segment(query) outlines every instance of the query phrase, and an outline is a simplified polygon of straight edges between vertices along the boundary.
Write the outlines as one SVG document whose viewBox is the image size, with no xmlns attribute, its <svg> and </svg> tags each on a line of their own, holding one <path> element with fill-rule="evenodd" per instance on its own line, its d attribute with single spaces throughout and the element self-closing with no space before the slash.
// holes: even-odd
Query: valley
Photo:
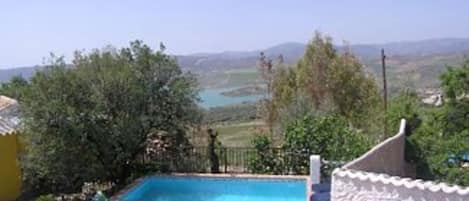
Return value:
<svg viewBox="0 0 469 201">
<path fill-rule="evenodd" d="M 261 79 L 258 66 L 259 53 L 264 52 L 268 58 L 275 60 L 281 55 L 286 67 L 295 65 L 302 56 L 305 50 L 305 44 L 299 43 L 284 43 L 261 50 L 244 52 L 240 51 L 236 52 L 204 53 L 188 55 L 175 55 L 174 57 L 184 71 L 189 71 L 197 75 L 200 89 L 199 96 L 200 100 L 199 104 L 205 111 L 204 121 L 210 126 L 219 130 L 221 142 L 228 146 L 249 146 L 250 137 L 256 132 L 256 128 L 262 127 L 258 120 L 257 113 L 257 102 L 263 98 L 263 93 Z M 465 54 L 469 53 L 469 39 L 448 39 L 436 39 L 417 41 L 397 42 L 382 44 L 376 44 L 341 46 L 336 46 L 338 51 L 344 51 L 349 48 L 363 64 L 367 72 L 374 77 L 380 88 L 382 84 L 381 77 L 381 62 L 379 53 L 381 48 L 386 49 L 387 62 L 388 89 L 392 96 L 407 88 L 417 89 L 421 91 L 438 87 L 439 83 L 438 75 L 445 71 L 448 66 L 456 66 L 465 60 Z M 32 76 L 35 72 L 44 68 L 43 66 L 0 69 L 0 82 L 5 82 L 18 75 L 28 78 Z"/>
</svg>

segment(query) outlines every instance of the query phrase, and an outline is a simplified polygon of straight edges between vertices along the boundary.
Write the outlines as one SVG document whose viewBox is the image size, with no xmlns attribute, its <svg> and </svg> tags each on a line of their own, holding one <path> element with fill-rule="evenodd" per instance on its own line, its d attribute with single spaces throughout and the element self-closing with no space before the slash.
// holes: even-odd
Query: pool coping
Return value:
<svg viewBox="0 0 469 201">
<path fill-rule="evenodd" d="M 112 201 L 121 201 L 123 196 L 131 191 L 147 179 L 149 178 L 161 176 L 159 177 L 202 177 L 223 178 L 229 178 L 262 179 L 279 179 L 302 180 L 306 180 L 306 201 L 309 201 L 312 195 L 312 184 L 309 176 L 305 175 L 273 175 L 251 174 L 221 174 L 199 173 L 172 173 L 168 174 L 153 174 L 141 177 L 137 179 L 114 195 L 109 199 Z"/>
</svg>

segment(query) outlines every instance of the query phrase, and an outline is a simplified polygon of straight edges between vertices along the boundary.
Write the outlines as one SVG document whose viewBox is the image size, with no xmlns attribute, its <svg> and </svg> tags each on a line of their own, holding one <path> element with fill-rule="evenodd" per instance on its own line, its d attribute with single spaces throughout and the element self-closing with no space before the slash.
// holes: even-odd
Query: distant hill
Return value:
<svg viewBox="0 0 469 201">
<path fill-rule="evenodd" d="M 266 49 L 254 51 L 229 51 L 218 53 L 209 53 L 185 55 L 176 56 L 177 61 L 183 68 L 197 72 L 203 72 L 220 71 L 236 69 L 251 68 L 255 67 L 260 54 L 262 52 L 269 56 L 277 56 L 282 55 L 286 63 L 295 63 L 303 54 L 305 49 L 305 45 L 301 43 L 291 43 L 283 43 Z"/>
<path fill-rule="evenodd" d="M 261 50 L 241 52 L 232 52 L 210 53 L 176 56 L 177 59 L 181 66 L 196 72 L 201 71 L 207 72 L 210 71 L 223 71 L 228 69 L 251 68 L 255 66 L 260 53 L 264 52 L 267 56 L 276 57 L 280 55 L 284 57 L 286 63 L 289 64 L 296 62 L 303 55 L 305 48 L 305 44 L 299 43 L 283 43 L 272 47 Z M 433 39 L 418 41 L 413 41 L 395 42 L 380 44 L 365 44 L 351 45 L 350 47 L 336 46 L 339 51 L 343 51 L 345 48 L 349 48 L 360 58 L 365 62 L 379 58 L 381 49 L 384 48 L 388 57 L 401 58 L 418 58 L 436 55 L 465 54 L 469 54 L 469 39 L 447 38 L 441 39 Z"/>
<path fill-rule="evenodd" d="M 301 43 L 284 43 L 261 50 L 240 52 L 242 51 L 230 51 L 218 53 L 210 53 L 176 56 L 178 63 L 184 68 L 195 72 L 204 71 L 222 71 L 236 69 L 252 68 L 256 66 L 256 63 L 259 58 L 260 53 L 263 52 L 268 56 L 274 57 L 277 56 L 282 55 L 286 63 L 295 63 L 303 54 L 305 49 L 305 45 Z"/>
<path fill-rule="evenodd" d="M 43 67 L 37 66 L 33 66 L 35 67 L 22 67 L 6 69 L 0 69 L 0 82 L 4 82 L 8 81 L 13 77 L 18 75 L 24 77 L 24 78 L 28 78 L 32 76 L 36 71 L 37 70 L 39 70 Z"/>
<path fill-rule="evenodd" d="M 355 54 L 366 57 L 378 57 L 382 48 L 384 48 L 387 55 L 394 56 L 417 56 L 421 57 L 423 56 L 447 54 L 462 53 L 469 53 L 469 38 L 466 39 L 462 38 L 442 38 L 440 39 L 432 39 L 417 41 L 409 41 L 395 42 L 380 44 L 364 44 L 352 45 L 352 50 Z"/>
<path fill-rule="evenodd" d="M 350 47 L 336 46 L 339 51 L 349 48 L 360 58 L 370 72 L 378 73 L 380 69 L 379 60 L 381 47 L 385 49 L 388 60 L 390 71 L 407 76 L 405 72 L 410 71 L 419 73 L 416 79 L 420 77 L 435 79 L 435 75 L 444 69 L 446 64 L 456 64 L 462 60 L 462 56 L 469 53 L 469 39 L 459 38 L 442 38 L 417 41 L 411 41 L 395 42 L 380 44 L 363 44 L 351 45 Z M 182 68 L 200 74 L 207 74 L 224 72 L 229 70 L 248 69 L 252 69 L 256 66 L 260 53 L 263 52 L 270 57 L 276 57 L 282 55 L 286 64 L 291 64 L 295 63 L 302 57 L 305 50 L 305 44 L 291 42 L 276 45 L 265 49 L 253 51 L 228 51 L 217 53 L 202 53 L 186 55 L 176 55 L 175 57 Z M 30 77 L 36 69 L 42 68 L 37 66 L 35 67 L 27 67 L 8 69 L 0 69 L 0 82 L 8 81 L 13 75 L 21 75 L 26 78 Z"/>
</svg>

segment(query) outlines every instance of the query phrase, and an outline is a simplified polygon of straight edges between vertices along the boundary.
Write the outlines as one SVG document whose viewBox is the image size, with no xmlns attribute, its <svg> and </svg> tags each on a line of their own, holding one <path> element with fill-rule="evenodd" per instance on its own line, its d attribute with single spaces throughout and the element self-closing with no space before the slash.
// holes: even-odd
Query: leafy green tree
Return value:
<svg viewBox="0 0 469 201">
<path fill-rule="evenodd" d="M 269 137 L 265 135 L 256 135 L 251 142 L 254 148 L 255 152 L 250 156 L 249 161 L 249 168 L 252 173 L 274 173 L 277 168 L 280 168 L 276 162 L 276 160 L 273 151 L 272 143 Z"/>
<path fill-rule="evenodd" d="M 375 109 L 380 100 L 376 83 L 372 75 L 365 73 L 363 66 L 351 52 L 346 51 L 344 54 L 340 55 L 334 60 L 332 65 L 326 75 L 326 80 L 325 84 L 327 88 L 337 113 L 344 117 L 356 127 L 365 129 L 371 116 L 374 119 Z"/>
<path fill-rule="evenodd" d="M 24 114 L 25 131 L 30 141 L 30 152 L 26 157 L 25 173 L 30 183 L 43 190 L 64 192 L 77 190 L 86 181 L 110 181 L 122 183 L 130 176 L 138 163 L 137 156 L 145 152 L 147 137 L 153 134 L 163 132 L 170 136 L 172 148 L 177 149 L 181 146 L 186 146 L 188 142 L 184 134 L 189 127 L 198 123 L 200 119 L 197 103 L 198 99 L 197 80 L 193 75 L 181 71 L 174 59 L 163 52 L 163 45 L 159 51 L 155 51 L 140 41 L 130 42 L 130 47 L 119 49 L 108 47 L 103 50 L 94 50 L 90 53 L 76 52 L 73 61 L 73 67 L 67 66 L 62 58 L 52 58 L 52 62 L 42 71 L 35 74 L 28 87 L 30 93 L 25 93 L 21 103 Z"/>
<path fill-rule="evenodd" d="M 416 93 L 412 91 L 407 90 L 402 92 L 397 96 L 393 98 L 390 102 L 387 113 L 387 123 L 391 133 L 393 135 L 398 133 L 401 119 L 406 119 L 406 126 L 409 133 L 415 130 L 421 125 L 422 121 L 423 106 Z"/>
<path fill-rule="evenodd" d="M 367 131 L 371 123 L 375 125 L 376 121 L 367 121 L 376 117 L 375 111 L 380 102 L 377 87 L 373 78 L 364 71 L 363 66 L 353 55 L 349 50 L 341 54 L 335 49 L 331 38 L 316 32 L 315 36 L 307 45 L 304 56 L 295 67 L 275 69 L 273 78 L 270 102 L 272 107 L 266 114 L 275 114 L 275 120 L 279 128 L 278 133 L 284 134 L 282 148 L 285 154 L 273 154 L 275 166 L 285 166 L 282 171 L 298 173 L 306 173 L 308 169 L 308 157 L 312 154 L 319 154 L 326 159 L 336 161 L 347 161 L 366 151 L 370 144 L 367 138 L 357 128 Z M 265 139 L 257 139 L 253 145 L 265 145 Z M 265 154 L 272 153 L 262 149 L 257 152 Z M 273 160 L 266 160 L 267 165 L 271 164 Z M 273 139 L 269 139 L 271 144 Z"/>
<path fill-rule="evenodd" d="M 316 32 L 312 40 L 307 44 L 304 56 L 302 57 L 297 66 L 297 81 L 302 93 L 305 93 L 309 95 L 315 107 L 319 109 L 327 108 L 326 103 L 330 101 L 330 93 L 328 88 L 329 72 L 338 56 L 336 50 L 333 46 L 331 37 L 327 36 L 323 37 L 321 33 Z"/>
<path fill-rule="evenodd" d="M 253 173 L 294 174 L 308 174 L 309 166 L 309 155 L 318 154 L 323 158 L 332 162 L 345 162 L 355 158 L 367 151 L 371 144 L 368 140 L 355 129 L 351 128 L 343 117 L 331 114 L 316 116 L 309 114 L 288 123 L 284 135 L 284 141 L 280 148 L 273 147 L 271 139 L 264 135 L 260 135 L 255 137 L 252 142 L 255 152 L 252 156 L 249 168 Z M 329 165 L 324 165 L 321 169 L 323 175 L 329 175 L 334 167 Z"/>
<path fill-rule="evenodd" d="M 284 107 L 290 104 L 295 100 L 298 95 L 297 90 L 298 86 L 297 85 L 297 79 L 296 75 L 297 73 L 294 68 L 283 68 L 278 70 L 275 76 L 275 80 L 273 82 L 273 98 L 275 103 L 281 107 Z"/>
<path fill-rule="evenodd" d="M 278 71 L 273 82 L 273 95 L 272 99 L 275 105 L 274 109 L 281 112 L 276 112 L 281 116 L 276 119 L 281 119 L 284 109 L 292 105 L 292 103 L 298 101 L 298 97 L 304 96 L 308 97 L 310 103 L 316 111 L 326 113 L 331 112 L 336 113 L 342 116 L 356 128 L 366 129 L 369 123 L 365 120 L 373 118 L 377 106 L 380 102 L 377 86 L 373 77 L 365 72 L 361 63 L 353 55 L 349 50 L 341 54 L 334 48 L 331 37 L 323 36 L 317 31 L 315 36 L 307 45 L 304 56 L 295 67 Z"/>
<path fill-rule="evenodd" d="M 27 87 L 29 85 L 27 81 L 21 76 L 14 76 L 9 82 L 0 84 L 0 95 L 4 95 L 18 100 L 22 99 L 22 94 L 24 94 Z"/>
<path fill-rule="evenodd" d="M 268 128 L 272 138 L 274 137 L 273 134 L 274 125 L 278 117 L 277 103 L 273 97 L 274 85 L 275 77 L 278 71 L 283 69 L 283 56 L 279 56 L 278 62 L 274 63 L 272 59 L 268 59 L 266 55 L 261 51 L 259 61 L 259 70 L 262 83 L 265 85 L 266 91 L 265 97 L 260 103 L 258 107 L 258 111 L 260 115 L 264 120 Z"/>
<path fill-rule="evenodd" d="M 442 87 L 444 92 L 444 97 L 446 102 L 444 107 L 445 111 L 442 117 L 442 122 L 447 122 L 443 125 L 442 125 L 446 133 L 458 133 L 463 131 L 469 129 L 469 121 L 467 120 L 469 116 L 469 60 L 466 60 L 461 67 L 457 68 L 451 67 L 448 68 L 447 72 L 443 73 L 440 78 L 442 83 Z"/>
<path fill-rule="evenodd" d="M 426 116 L 421 127 L 414 132 L 409 138 L 410 144 L 415 156 L 415 162 L 417 166 L 417 176 L 421 178 L 448 182 L 467 186 L 469 183 L 469 171 L 461 166 L 466 162 L 469 155 L 469 123 L 468 119 L 469 115 L 469 62 L 465 62 L 460 68 L 449 68 L 448 71 L 441 75 L 442 87 L 444 91 L 445 102 L 443 107 L 430 110 Z"/>
<path fill-rule="evenodd" d="M 355 158 L 367 151 L 370 146 L 370 142 L 356 130 L 350 127 L 344 118 L 333 114 L 329 114 L 318 117 L 307 115 L 302 118 L 292 122 L 287 126 L 285 134 L 285 142 L 283 147 L 287 153 L 291 155 L 287 164 L 292 171 L 298 173 L 308 173 L 309 162 L 308 157 L 313 154 L 318 154 L 323 158 L 330 161 L 340 161 L 345 162 Z"/>
</svg>

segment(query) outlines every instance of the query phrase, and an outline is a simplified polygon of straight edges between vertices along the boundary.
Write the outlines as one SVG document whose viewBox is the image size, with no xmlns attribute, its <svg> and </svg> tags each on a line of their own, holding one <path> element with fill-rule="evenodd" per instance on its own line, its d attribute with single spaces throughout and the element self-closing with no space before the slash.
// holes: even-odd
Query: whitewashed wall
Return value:
<svg viewBox="0 0 469 201">
<path fill-rule="evenodd" d="M 342 169 L 336 169 L 333 173 L 332 179 L 331 196 L 331 201 L 469 201 L 469 188 L 457 186 L 452 186 L 442 183 L 425 182 L 421 180 L 414 180 L 406 178 L 395 177 L 391 177 L 384 174 L 377 174 L 373 173 Z"/>
<path fill-rule="evenodd" d="M 382 142 L 360 157 L 344 166 L 343 169 L 337 169 L 332 173 L 331 194 L 331 201 L 469 201 L 469 187 L 453 186 L 447 184 L 397 177 L 400 176 L 405 177 L 413 175 L 414 171 L 412 167 L 405 162 L 404 154 L 405 152 L 405 120 L 402 120 L 398 134 Z"/>
<path fill-rule="evenodd" d="M 398 176 L 413 177 L 415 176 L 415 168 L 412 168 L 412 165 L 408 164 L 405 160 L 405 146 L 406 136 L 405 132 L 406 122 L 403 118 L 400 125 L 399 132 L 395 135 L 387 139 L 374 147 L 360 157 L 345 165 L 344 164 L 344 168 L 371 172 L 378 173 L 382 173 L 390 175 Z"/>
</svg>

